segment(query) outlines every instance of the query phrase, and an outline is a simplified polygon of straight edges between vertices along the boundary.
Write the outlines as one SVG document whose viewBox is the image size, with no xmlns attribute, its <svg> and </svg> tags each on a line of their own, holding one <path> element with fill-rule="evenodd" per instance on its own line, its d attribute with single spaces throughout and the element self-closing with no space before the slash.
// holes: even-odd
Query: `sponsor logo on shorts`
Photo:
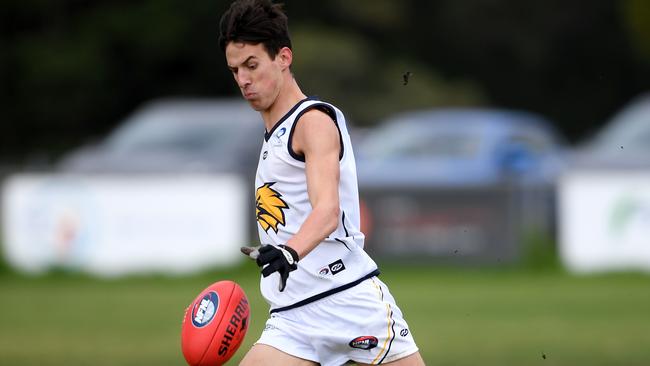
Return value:
<svg viewBox="0 0 650 366">
<path fill-rule="evenodd" d="M 332 274 L 333 275 L 334 275 L 346 269 L 346 268 L 341 259 L 338 260 L 328 265 L 329 268 Z"/>
<path fill-rule="evenodd" d="M 268 151 L 264 151 L 263 154 L 263 160 L 265 160 L 268 156 Z"/>
<path fill-rule="evenodd" d="M 360 336 L 350 341 L 349 346 L 353 348 L 360 349 L 369 350 L 378 346 L 378 340 L 376 337 L 372 336 Z"/>
<path fill-rule="evenodd" d="M 219 298 L 216 292 L 212 291 L 203 296 L 203 298 L 195 303 L 192 309 L 191 317 L 193 325 L 196 327 L 201 328 L 207 325 L 211 322 L 218 310 L 219 304 Z"/>
<path fill-rule="evenodd" d="M 409 330 L 407 329 L 403 329 L 400 331 L 400 335 L 403 337 L 405 337 L 409 334 Z"/>
<path fill-rule="evenodd" d="M 262 331 L 267 331 L 278 330 L 280 329 L 276 326 L 272 324 L 266 324 L 264 330 Z"/>
</svg>

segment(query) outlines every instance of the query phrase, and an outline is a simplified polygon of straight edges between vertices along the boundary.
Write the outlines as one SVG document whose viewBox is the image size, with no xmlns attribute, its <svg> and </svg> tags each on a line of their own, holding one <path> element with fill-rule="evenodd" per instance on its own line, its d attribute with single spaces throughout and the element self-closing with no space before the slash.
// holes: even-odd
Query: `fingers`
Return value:
<svg viewBox="0 0 650 366">
<path fill-rule="evenodd" d="M 281 292 L 283 292 L 286 286 L 287 281 L 289 276 L 289 271 L 282 271 L 278 273 L 280 273 L 279 290 Z"/>
<path fill-rule="evenodd" d="M 256 260 L 257 264 L 261 267 L 267 264 L 272 262 L 279 257 L 279 254 L 277 249 L 269 245 L 268 245 L 259 249 L 259 254 Z"/>
<path fill-rule="evenodd" d="M 279 288 L 280 292 L 284 291 L 289 275 L 289 269 L 284 267 L 276 262 L 273 262 L 266 266 L 265 266 L 261 272 L 265 278 L 276 272 L 280 275 Z"/>
<path fill-rule="evenodd" d="M 240 250 L 242 253 L 248 256 L 252 259 L 256 260 L 258 258 L 259 254 L 259 246 L 255 247 L 241 247 Z"/>
<path fill-rule="evenodd" d="M 266 278 L 275 272 L 278 272 L 280 279 L 278 288 L 280 292 L 284 291 L 289 277 L 289 273 L 297 269 L 298 256 L 293 249 L 284 246 L 276 247 L 272 245 L 265 245 L 265 246 L 253 248 L 247 247 L 241 248 L 241 251 L 252 258 L 255 258 L 257 265 L 262 268 L 261 272 L 262 276 Z"/>
<path fill-rule="evenodd" d="M 263 276 L 263 277 L 267 277 L 274 272 L 278 271 L 281 269 L 279 263 L 275 262 L 274 262 L 267 265 L 263 268 L 261 272 Z"/>
</svg>

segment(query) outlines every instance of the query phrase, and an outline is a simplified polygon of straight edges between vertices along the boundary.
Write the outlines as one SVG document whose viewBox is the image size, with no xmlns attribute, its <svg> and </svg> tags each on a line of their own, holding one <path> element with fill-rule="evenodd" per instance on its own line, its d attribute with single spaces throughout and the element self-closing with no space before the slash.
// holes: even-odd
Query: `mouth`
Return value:
<svg viewBox="0 0 650 366">
<path fill-rule="evenodd" d="M 245 99 L 250 100 L 254 98 L 256 94 L 253 92 L 244 92 L 243 95 Z"/>
</svg>

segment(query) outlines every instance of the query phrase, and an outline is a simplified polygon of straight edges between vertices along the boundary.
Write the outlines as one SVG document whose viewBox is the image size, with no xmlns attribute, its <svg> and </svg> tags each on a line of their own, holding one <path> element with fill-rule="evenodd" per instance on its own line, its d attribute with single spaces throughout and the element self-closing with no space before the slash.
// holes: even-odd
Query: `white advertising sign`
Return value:
<svg viewBox="0 0 650 366">
<path fill-rule="evenodd" d="M 248 243 L 246 206 L 250 202 L 243 180 L 234 176 L 72 176 L 50 175 L 15 175 L 6 180 L 3 189 L 2 230 L 5 256 L 9 263 L 21 270 L 37 272 L 56 267 L 77 269 L 103 276 L 114 276 L 132 273 L 154 272 L 161 273 L 188 273 L 235 263 L 240 260 L 239 246 Z"/>
<path fill-rule="evenodd" d="M 602 171 L 604 172 L 574 172 L 567 175 L 561 180 L 559 188 L 559 206 L 560 252 L 563 260 L 569 269 L 578 272 L 589 272 L 611 270 L 637 270 L 650 271 L 650 172 Z"/>
</svg>

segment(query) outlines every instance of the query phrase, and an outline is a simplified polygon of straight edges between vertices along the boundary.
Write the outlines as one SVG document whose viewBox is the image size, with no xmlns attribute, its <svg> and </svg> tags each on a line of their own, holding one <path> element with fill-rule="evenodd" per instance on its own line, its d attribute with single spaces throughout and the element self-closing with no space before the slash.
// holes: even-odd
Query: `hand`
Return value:
<svg viewBox="0 0 650 366">
<path fill-rule="evenodd" d="M 255 260 L 258 258 L 259 254 L 259 250 L 261 246 L 256 246 L 254 247 L 241 247 L 240 250 L 242 253 L 248 256 L 252 259 Z"/>
<path fill-rule="evenodd" d="M 299 259 L 298 255 L 293 248 L 285 245 L 274 246 L 272 245 L 267 245 L 260 247 L 242 247 L 241 252 L 256 260 L 258 266 L 263 267 L 261 272 L 263 277 L 267 277 L 273 273 L 278 272 L 280 276 L 279 291 L 284 291 L 288 277 L 290 272 L 297 269 L 297 263 Z"/>
</svg>

